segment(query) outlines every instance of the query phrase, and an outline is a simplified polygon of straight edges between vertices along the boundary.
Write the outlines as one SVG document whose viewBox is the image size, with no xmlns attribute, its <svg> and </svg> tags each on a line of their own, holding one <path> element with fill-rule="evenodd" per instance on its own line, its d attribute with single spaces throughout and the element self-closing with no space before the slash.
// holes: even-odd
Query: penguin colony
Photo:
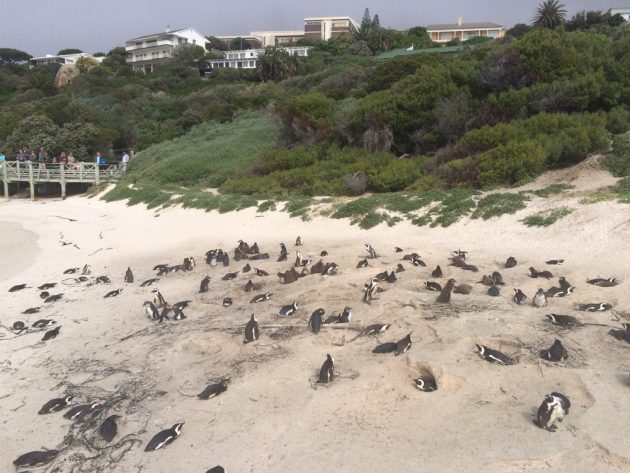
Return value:
<svg viewBox="0 0 630 473">
<path fill-rule="evenodd" d="M 196 271 L 195 257 L 189 256 L 180 264 L 161 263 L 153 267 L 156 277 L 143 280 L 139 287 L 146 288 L 157 285 L 147 293 L 147 300 L 140 304 L 150 322 L 181 321 L 187 318 L 183 311 L 193 302 L 187 299 L 170 304 L 157 286 L 162 277 L 167 277 L 171 273 Z M 109 408 L 96 399 L 73 405 L 75 395 L 68 393 L 61 397 L 51 399 L 39 408 L 38 415 L 51 415 L 64 410 L 63 418 L 74 422 L 101 414 Z M 535 415 L 534 424 L 550 432 L 556 431 L 558 422 L 568 415 L 571 404 L 568 393 L 554 392 L 546 394 Z M 434 304 L 451 304 L 453 294 L 468 295 L 474 290 L 473 285 L 456 282 L 455 271 L 445 270 L 438 264 L 430 274 L 435 279 L 450 277 L 443 283 L 428 280 L 424 282 L 424 291 L 437 293 Z M 325 263 L 321 260 L 315 264 L 298 249 L 293 267 L 277 274 L 281 284 L 289 284 L 310 275 L 335 276 L 339 267 L 334 263 Z M 536 308 L 547 307 L 551 298 L 571 296 L 576 288 L 560 276 L 558 284 L 546 290 L 540 287 L 531 299 L 519 288 L 513 288 L 514 293 L 511 297 L 515 309 L 529 302 Z M 20 320 L 13 322 L 7 329 L 17 336 L 45 331 L 42 342 L 51 343 L 60 333 L 61 325 L 52 319 L 39 319 L 30 325 Z M 366 304 L 377 303 L 382 283 L 393 285 L 397 280 L 396 274 L 405 271 L 403 264 L 399 262 L 395 270 L 382 272 L 368 279 L 363 288 L 363 295 L 356 294 L 355 300 L 361 299 Z M 326 309 L 320 307 L 312 311 L 305 328 L 317 335 L 324 327 L 334 324 L 350 324 L 352 316 L 352 308 L 347 306 L 337 313 L 326 316 Z M 176 440 L 182 434 L 185 421 L 179 421 L 153 435 L 145 445 L 144 452 L 161 450 Z M 51 449 L 33 451 L 20 455 L 13 462 L 16 467 L 34 467 L 51 463 L 59 454 L 61 450 Z M 477 342 L 472 348 L 482 360 L 501 366 L 518 365 L 518 358 Z M 398 340 L 378 344 L 371 351 L 376 354 L 400 356 L 412 348 L 412 332 Z M 261 253 L 256 242 L 251 246 L 241 240 L 233 253 L 233 262 L 244 260 L 259 261 L 269 259 L 269 253 Z M 549 347 L 539 351 L 540 360 L 559 364 L 572 356 L 557 337 Z M 107 443 L 112 442 L 118 433 L 118 422 L 124 419 L 120 414 L 111 414 L 104 419 L 98 428 L 98 435 Z M 253 312 L 248 321 L 242 321 L 243 344 L 254 344 L 265 334 Z M 598 324 L 585 324 L 572 315 L 551 313 L 545 315 L 547 323 L 566 329 Z M 319 371 L 317 383 L 328 385 L 336 381 L 335 358 L 328 352 Z M 500 288 L 507 285 L 499 270 L 489 275 L 485 275 L 477 282 L 488 287 L 487 295 L 500 298 Z M 231 379 L 225 378 L 207 386 L 195 396 L 201 400 L 207 400 L 227 392 Z M 468 262 L 468 252 L 459 249 L 450 254 L 448 266 L 464 271 L 479 272 L 478 268 Z M 419 377 L 412 380 L 414 386 L 421 392 L 439 392 L 439 380 L 430 372 L 425 372 Z M 209 267 L 230 266 L 230 255 L 221 248 L 205 252 L 205 262 Z M 237 280 L 240 273 L 251 273 L 259 278 L 269 277 L 269 272 L 246 263 L 240 271 L 228 272 L 217 278 L 223 281 Z M 358 262 L 356 269 L 367 271 L 379 255 L 370 243 L 365 243 L 366 256 Z M 359 336 L 382 336 L 391 327 L 391 323 L 374 323 L 363 328 Z M 577 305 L 578 310 L 586 312 L 601 312 L 613 310 L 612 304 L 605 302 L 586 302 Z M 295 318 L 301 308 L 299 300 L 280 306 L 277 317 Z M 90 268 L 85 264 L 82 275 L 74 281 L 92 284 L 108 284 L 112 281 L 106 275 L 89 279 Z M 630 323 L 622 323 L 621 327 L 610 330 L 609 334 L 619 341 L 630 344 Z M 604 288 L 617 286 L 621 282 L 614 278 L 594 278 L 586 281 L 591 285 Z M 530 267 L 528 271 L 531 278 L 548 281 L 555 277 L 551 271 Z M 418 253 L 404 255 L 402 261 L 418 268 L 424 268 L 428 266 Z M 254 295 L 249 304 L 268 305 L 272 298 L 271 291 Z M 47 291 L 40 294 L 45 304 L 54 304 L 63 299 L 64 293 L 50 295 Z M 204 275 L 199 284 L 199 293 L 206 293 L 212 282 L 211 275 Z M 260 289 L 263 285 L 250 280 L 243 286 L 241 282 L 235 283 L 246 292 Z M 519 264 L 515 257 L 510 256 L 502 266 L 503 270 L 513 271 Z M 122 278 L 126 285 L 134 284 L 133 270 L 128 266 Z M 276 262 L 288 261 L 288 252 L 285 244 L 280 242 L 280 252 Z M 123 295 L 123 288 L 118 288 L 104 293 L 103 298 L 111 299 Z M 18 292 L 31 288 L 26 283 L 11 286 L 7 292 Z M 58 283 L 50 282 L 36 287 L 41 291 L 54 289 Z M 41 311 L 39 306 L 26 309 L 21 314 L 32 315 Z M 221 304 L 228 309 L 233 303 L 232 297 L 224 297 Z M 63 271 L 64 275 L 75 274 L 81 270 L 77 267 Z M 563 259 L 545 261 L 549 265 L 563 265 Z M 226 472 L 222 466 L 215 466 L 207 472 Z M 303 246 L 302 238 L 297 237 L 295 247 Z M 395 246 L 394 253 L 402 253 L 403 249 Z M 321 251 L 320 256 L 328 256 L 328 251 Z"/>
</svg>

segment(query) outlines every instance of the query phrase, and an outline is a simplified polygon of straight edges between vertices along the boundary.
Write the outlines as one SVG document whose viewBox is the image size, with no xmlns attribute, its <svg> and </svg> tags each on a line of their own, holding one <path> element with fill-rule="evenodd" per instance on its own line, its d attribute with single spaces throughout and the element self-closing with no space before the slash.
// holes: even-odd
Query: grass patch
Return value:
<svg viewBox="0 0 630 473">
<path fill-rule="evenodd" d="M 299 217 L 306 221 L 309 217 L 309 210 L 311 206 L 315 204 L 315 200 L 309 197 L 298 197 L 288 200 L 285 205 L 284 211 L 287 211 L 292 218 Z"/>
<path fill-rule="evenodd" d="M 257 212 L 262 213 L 269 211 L 275 211 L 276 209 L 276 204 L 275 200 L 264 200 L 259 204 L 257 208 Z"/>
<path fill-rule="evenodd" d="M 497 193 L 495 194 L 490 194 L 478 201 L 477 206 L 471 217 L 475 219 L 481 218 L 487 220 L 493 217 L 497 217 L 506 214 L 513 214 L 520 210 L 524 209 L 529 198 L 527 195 L 516 193 Z"/>
<path fill-rule="evenodd" d="M 535 195 L 539 197 L 546 198 L 563 192 L 574 188 L 574 186 L 568 184 L 563 183 L 553 184 L 541 189 L 534 190 L 528 192 Z"/>
<path fill-rule="evenodd" d="M 567 207 L 562 207 L 558 208 L 545 211 L 540 212 L 531 215 L 521 220 L 526 226 L 539 226 L 539 227 L 552 225 L 560 219 L 572 213 L 575 210 Z"/>
<path fill-rule="evenodd" d="M 582 204 L 593 204 L 605 201 L 613 201 L 615 200 L 620 203 L 630 203 L 630 177 L 626 177 L 618 181 L 617 185 L 614 186 L 601 188 L 593 192 L 585 194 L 579 201 Z"/>
<path fill-rule="evenodd" d="M 436 216 L 430 225 L 432 227 L 440 226 L 447 227 L 455 223 L 472 212 L 476 205 L 472 197 L 480 193 L 477 191 L 466 189 L 453 189 L 446 198 L 442 200 L 440 204 L 432 209 L 430 212 Z"/>
</svg>

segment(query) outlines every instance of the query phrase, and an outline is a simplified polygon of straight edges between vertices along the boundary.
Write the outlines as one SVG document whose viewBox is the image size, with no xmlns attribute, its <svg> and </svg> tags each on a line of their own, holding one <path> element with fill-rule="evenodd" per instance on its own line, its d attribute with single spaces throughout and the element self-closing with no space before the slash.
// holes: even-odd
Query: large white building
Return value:
<svg viewBox="0 0 630 473">
<path fill-rule="evenodd" d="M 461 41 L 466 41 L 475 37 L 503 38 L 507 32 L 507 28 L 503 26 L 490 22 L 483 22 L 465 23 L 460 16 L 454 24 L 438 24 L 428 25 L 426 28 L 431 40 L 437 43 L 445 43 L 457 39 Z"/>
<path fill-rule="evenodd" d="M 34 66 L 47 64 L 56 63 L 64 65 L 65 64 L 75 64 L 77 60 L 83 57 L 89 58 L 95 61 L 100 63 L 103 59 L 103 57 L 94 57 L 88 54 L 84 53 L 75 53 L 77 54 L 53 55 L 48 55 L 41 57 L 37 57 L 29 59 L 29 63 Z"/>
<path fill-rule="evenodd" d="M 614 8 L 610 10 L 611 15 L 619 14 L 623 17 L 625 21 L 629 22 L 630 20 L 630 7 L 626 7 L 628 8 Z"/>
<path fill-rule="evenodd" d="M 213 69 L 227 68 L 240 69 L 253 69 L 257 68 L 258 56 L 266 49 L 262 48 L 252 49 L 228 51 L 224 52 L 225 58 L 221 59 L 217 59 L 209 61 L 210 67 Z M 285 49 L 289 54 L 301 57 L 306 57 L 308 54 L 309 47 L 286 47 Z"/>
<path fill-rule="evenodd" d="M 172 56 L 173 49 L 179 45 L 184 44 L 189 44 L 201 46 L 205 51 L 207 39 L 194 28 L 188 28 L 172 31 L 168 27 L 165 32 L 142 36 L 126 41 L 125 48 L 128 54 L 127 62 L 132 65 L 133 69 L 147 73 L 153 72 L 155 66 Z"/>
</svg>

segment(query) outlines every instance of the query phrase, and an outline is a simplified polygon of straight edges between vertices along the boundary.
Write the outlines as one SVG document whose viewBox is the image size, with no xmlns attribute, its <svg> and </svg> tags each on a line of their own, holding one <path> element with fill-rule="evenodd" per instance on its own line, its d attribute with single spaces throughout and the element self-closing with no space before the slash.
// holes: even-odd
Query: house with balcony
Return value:
<svg viewBox="0 0 630 473">
<path fill-rule="evenodd" d="M 463 42 L 477 36 L 495 38 L 495 39 L 504 37 L 507 32 L 507 28 L 503 26 L 490 22 L 477 22 L 465 23 L 460 16 L 454 24 L 433 24 L 426 27 L 428 33 L 432 41 L 443 44 L 453 40 L 458 39 Z"/>
<path fill-rule="evenodd" d="M 610 15 L 614 15 L 618 14 L 622 16 L 626 22 L 630 22 L 630 7 L 626 7 L 628 8 L 614 8 L 610 9 Z"/>
<path fill-rule="evenodd" d="M 48 55 L 41 57 L 37 57 L 29 59 L 29 63 L 33 66 L 56 63 L 61 65 L 70 64 L 75 64 L 80 57 L 85 57 L 93 60 L 99 63 L 103 60 L 103 57 L 94 57 L 88 54 L 84 53 L 75 53 L 77 54 L 55 55 Z"/>
<path fill-rule="evenodd" d="M 225 57 L 222 59 L 217 59 L 209 61 L 210 68 L 213 69 L 229 68 L 238 69 L 256 69 L 258 65 L 258 57 L 266 48 L 259 48 L 257 49 L 250 49 L 242 50 L 226 51 L 223 53 Z M 307 57 L 310 47 L 286 47 L 285 50 L 292 55 L 302 57 Z"/>
<path fill-rule="evenodd" d="M 304 19 L 304 36 L 309 39 L 326 41 L 332 38 L 336 38 L 344 34 L 352 34 L 359 29 L 358 23 L 349 16 L 340 16 L 338 17 L 312 17 Z"/>
<path fill-rule="evenodd" d="M 126 41 L 125 48 L 128 54 L 127 62 L 131 65 L 134 70 L 149 73 L 153 72 L 155 67 L 172 57 L 172 52 L 178 45 L 185 44 L 199 45 L 206 50 L 206 38 L 194 28 L 188 28 L 172 31 L 168 28 L 163 32 L 143 36 Z"/>
</svg>

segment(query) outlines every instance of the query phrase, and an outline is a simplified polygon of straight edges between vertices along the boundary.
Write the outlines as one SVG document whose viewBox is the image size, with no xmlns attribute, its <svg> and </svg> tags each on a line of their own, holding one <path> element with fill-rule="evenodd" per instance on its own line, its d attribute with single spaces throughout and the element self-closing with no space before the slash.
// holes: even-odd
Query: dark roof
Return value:
<svg viewBox="0 0 630 473">
<path fill-rule="evenodd" d="M 408 50 L 403 48 L 399 49 L 395 49 L 387 51 L 381 53 L 376 56 L 377 59 L 387 59 L 402 56 L 421 54 L 432 53 L 439 53 L 443 54 L 450 53 L 456 53 L 462 51 L 462 50 L 472 48 L 469 46 L 461 45 L 459 46 L 439 47 L 431 48 Z"/>
<path fill-rule="evenodd" d="M 489 29 L 504 28 L 506 27 L 490 22 L 473 22 L 471 23 L 462 23 L 461 25 L 453 24 L 435 24 L 426 26 L 426 30 L 448 30 L 471 29 Z"/>
</svg>

